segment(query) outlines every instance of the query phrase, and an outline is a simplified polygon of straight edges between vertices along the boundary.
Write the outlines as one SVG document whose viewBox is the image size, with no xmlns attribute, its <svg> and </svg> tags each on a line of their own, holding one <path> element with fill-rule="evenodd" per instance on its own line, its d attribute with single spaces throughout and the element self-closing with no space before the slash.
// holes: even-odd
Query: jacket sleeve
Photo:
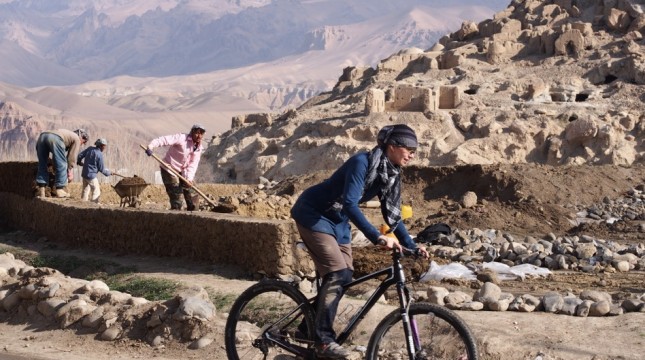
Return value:
<svg viewBox="0 0 645 360">
<path fill-rule="evenodd" d="M 378 238 L 381 234 L 366 218 L 358 206 L 363 194 L 368 165 L 367 162 L 358 157 L 353 157 L 348 160 L 348 166 L 350 167 L 346 173 L 343 195 L 343 209 L 351 221 L 372 243 L 376 244 Z"/>
<path fill-rule="evenodd" d="M 163 146 L 170 146 L 175 144 L 181 141 L 182 137 L 186 135 L 179 133 L 178 134 L 163 136 L 153 139 L 148 145 L 148 149 L 152 149 Z"/>
<path fill-rule="evenodd" d="M 417 248 L 417 245 L 409 234 L 403 221 L 400 221 L 397 226 L 393 231 L 395 235 L 399 240 L 403 246 L 409 249 L 413 250 Z"/>
<path fill-rule="evenodd" d="M 66 142 L 66 146 L 68 147 L 67 160 L 68 166 L 68 170 L 73 169 L 78 159 L 78 155 L 81 150 L 81 145 L 82 147 L 81 141 L 77 134 L 71 132 L 71 134 L 68 139 L 69 139 L 69 143 Z"/>
<path fill-rule="evenodd" d="M 105 168 L 104 163 L 104 159 L 101 151 L 98 155 L 97 170 L 103 174 L 105 176 L 110 176 L 111 174 L 112 173 L 108 170 L 110 169 Z"/>
<path fill-rule="evenodd" d="M 91 148 L 86 148 L 86 149 L 80 152 L 77 157 L 77 165 L 82 166 L 83 166 L 83 159 L 85 158 L 86 154 L 86 152 Z"/>
</svg>

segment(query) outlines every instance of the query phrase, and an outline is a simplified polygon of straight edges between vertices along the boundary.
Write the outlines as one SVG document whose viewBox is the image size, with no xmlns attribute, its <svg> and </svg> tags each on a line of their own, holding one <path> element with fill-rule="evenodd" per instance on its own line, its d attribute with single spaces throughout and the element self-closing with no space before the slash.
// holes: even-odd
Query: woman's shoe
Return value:
<svg viewBox="0 0 645 360">
<path fill-rule="evenodd" d="M 347 350 L 340 345 L 335 342 L 332 342 L 328 344 L 317 345 L 315 348 L 316 356 L 319 359 L 345 359 L 350 355 L 350 351 Z"/>
</svg>

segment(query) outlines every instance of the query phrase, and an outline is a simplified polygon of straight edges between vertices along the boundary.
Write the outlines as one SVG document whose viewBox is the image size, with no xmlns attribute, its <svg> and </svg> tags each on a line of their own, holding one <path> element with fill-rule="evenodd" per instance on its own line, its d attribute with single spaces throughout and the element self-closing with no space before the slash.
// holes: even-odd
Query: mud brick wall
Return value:
<svg viewBox="0 0 645 360">
<path fill-rule="evenodd" d="M 38 164 L 37 162 L 2 162 L 0 165 L 0 192 L 6 192 L 16 194 L 25 197 L 33 197 L 35 186 L 35 180 L 37 172 Z"/>
<path fill-rule="evenodd" d="M 282 274 L 308 273 L 313 268 L 310 259 L 294 247 L 298 237 L 293 221 L 261 219 L 205 211 L 197 212 L 174 212 L 114 207 L 86 207 L 77 199 L 38 199 L 33 197 L 33 180 L 35 176 L 36 163 L 0 163 L 0 218 L 10 226 L 35 232 L 47 237 L 50 241 L 61 242 L 75 247 L 105 250 L 122 253 L 180 257 L 208 261 L 215 263 L 236 265 L 252 273 L 262 273 L 272 277 Z"/>
</svg>

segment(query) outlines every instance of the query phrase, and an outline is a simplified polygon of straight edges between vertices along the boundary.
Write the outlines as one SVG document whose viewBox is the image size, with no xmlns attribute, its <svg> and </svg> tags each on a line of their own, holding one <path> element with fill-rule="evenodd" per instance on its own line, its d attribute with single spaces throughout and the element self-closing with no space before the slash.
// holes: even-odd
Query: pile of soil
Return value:
<svg viewBox="0 0 645 360">
<path fill-rule="evenodd" d="M 119 181 L 116 186 L 123 185 L 141 185 L 146 184 L 146 182 L 143 178 L 139 177 L 136 175 L 132 176 L 134 177 L 126 177 Z"/>
<path fill-rule="evenodd" d="M 592 166 L 563 166 L 559 167 L 530 164 L 514 164 L 510 165 L 473 165 L 458 167 L 419 169 L 406 169 L 406 178 L 403 201 L 411 204 L 415 214 L 409 225 L 412 232 L 418 232 L 432 223 L 441 222 L 447 223 L 454 229 L 497 229 L 519 236 L 542 237 L 550 233 L 557 235 L 587 235 L 621 242 L 642 241 L 645 237 L 638 227 L 641 221 L 626 221 L 611 225 L 600 223 L 590 226 L 579 226 L 575 223 L 576 213 L 601 202 L 605 199 L 614 199 L 622 196 L 630 190 L 645 182 L 645 166 L 639 165 L 624 167 L 614 165 Z M 477 207 L 464 208 L 460 205 L 461 197 L 468 191 L 476 192 L 478 199 Z"/>
</svg>

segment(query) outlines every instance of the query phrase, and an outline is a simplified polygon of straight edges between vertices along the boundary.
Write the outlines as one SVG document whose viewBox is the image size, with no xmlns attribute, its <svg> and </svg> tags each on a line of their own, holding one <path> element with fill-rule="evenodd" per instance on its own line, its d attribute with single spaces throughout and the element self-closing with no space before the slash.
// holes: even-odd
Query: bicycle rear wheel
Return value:
<svg viewBox="0 0 645 360">
<path fill-rule="evenodd" d="M 304 339 L 296 339 L 294 334 L 300 323 L 305 322 L 308 329 L 314 329 L 314 313 L 307 299 L 297 288 L 286 282 L 275 280 L 266 280 L 252 286 L 242 293 L 234 303 L 229 313 L 225 329 L 225 342 L 228 359 L 236 360 L 241 359 L 273 359 L 281 355 L 290 354 L 284 347 L 306 349 L 312 341 L 313 332 L 309 330 Z"/>
<path fill-rule="evenodd" d="M 475 337 L 467 326 L 452 310 L 428 303 L 417 303 L 411 305 L 409 309 L 409 315 L 413 330 L 418 336 L 417 352 L 413 358 L 417 360 L 441 359 L 460 360 L 478 360 Z M 407 344 L 400 310 L 397 309 L 386 316 L 379 324 L 369 341 L 366 359 L 408 359 Z"/>
</svg>

